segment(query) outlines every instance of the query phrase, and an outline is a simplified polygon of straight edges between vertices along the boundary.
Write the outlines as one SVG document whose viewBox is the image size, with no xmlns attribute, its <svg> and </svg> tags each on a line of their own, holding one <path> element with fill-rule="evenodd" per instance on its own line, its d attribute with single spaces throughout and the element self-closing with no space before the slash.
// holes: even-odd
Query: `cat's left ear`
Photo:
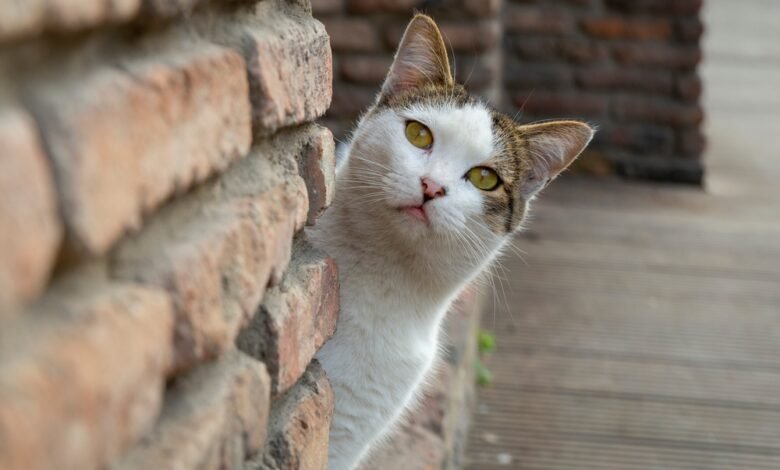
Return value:
<svg viewBox="0 0 780 470">
<path fill-rule="evenodd" d="M 585 123 L 577 121 L 552 121 L 548 122 L 519 126 L 518 130 L 527 144 L 528 156 L 531 161 L 531 171 L 527 173 L 523 182 L 522 192 L 525 199 L 529 200 L 567 168 L 585 148 L 592 138 L 595 132 L 593 128 Z"/>
<path fill-rule="evenodd" d="M 443 86 L 453 86 L 454 80 L 450 69 L 447 51 L 442 36 L 435 22 L 428 16 L 421 14 L 416 14 L 410 22 L 400 43 L 389 72 L 383 85 L 380 95 L 380 100 L 413 89 L 419 88 L 428 84 Z"/>
</svg>

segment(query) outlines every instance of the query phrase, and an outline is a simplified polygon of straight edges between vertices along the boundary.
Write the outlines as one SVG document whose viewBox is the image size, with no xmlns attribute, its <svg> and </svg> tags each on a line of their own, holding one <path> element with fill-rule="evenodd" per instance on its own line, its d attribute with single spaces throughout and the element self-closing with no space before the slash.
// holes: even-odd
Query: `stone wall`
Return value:
<svg viewBox="0 0 780 470">
<path fill-rule="evenodd" d="M 332 133 L 311 121 L 324 113 L 331 100 L 331 57 L 327 35 L 305 1 L 213 2 L 190 0 L 0 0 L 0 443 L 0 468 L 7 470 L 68 469 L 183 469 L 324 468 L 333 395 L 321 368 L 310 358 L 335 329 L 338 308 L 337 273 L 333 259 L 309 246 L 300 230 L 313 223 L 332 199 L 334 162 Z"/>
<path fill-rule="evenodd" d="M 359 114 L 372 99 L 385 74 L 403 28 L 414 9 L 430 13 L 438 22 L 455 55 L 458 80 L 522 122 L 563 117 L 585 119 L 601 128 L 586 154 L 578 162 L 578 170 L 600 174 L 618 173 L 630 177 L 700 184 L 703 176 L 702 156 L 705 140 L 700 129 L 704 114 L 699 103 L 702 86 L 696 68 L 701 59 L 700 38 L 704 28 L 699 16 L 702 0 L 410 0 L 396 1 L 364 0 L 314 0 L 314 14 L 324 23 L 332 38 L 334 57 L 334 102 L 324 122 L 338 136 L 344 135 Z"/>
</svg>

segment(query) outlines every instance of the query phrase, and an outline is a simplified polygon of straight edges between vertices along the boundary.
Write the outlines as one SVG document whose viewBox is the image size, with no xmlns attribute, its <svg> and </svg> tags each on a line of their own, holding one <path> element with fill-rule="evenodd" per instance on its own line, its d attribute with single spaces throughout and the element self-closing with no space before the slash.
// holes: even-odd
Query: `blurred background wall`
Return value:
<svg viewBox="0 0 780 470">
<path fill-rule="evenodd" d="M 699 42 L 704 28 L 699 16 L 703 0 L 488 0 L 391 1 L 373 0 L 313 0 L 314 16 L 323 21 L 330 36 L 334 55 L 334 98 L 324 122 L 340 138 L 345 136 L 361 112 L 371 103 L 387 71 L 403 29 L 413 11 L 427 12 L 437 20 L 453 53 L 457 80 L 522 122 L 559 117 L 581 118 L 598 125 L 601 130 L 586 154 L 580 160 L 576 169 L 584 172 L 700 184 L 703 176 L 702 154 L 705 142 L 701 129 L 704 114 L 699 102 L 702 87 L 697 68 L 702 56 Z"/>
</svg>

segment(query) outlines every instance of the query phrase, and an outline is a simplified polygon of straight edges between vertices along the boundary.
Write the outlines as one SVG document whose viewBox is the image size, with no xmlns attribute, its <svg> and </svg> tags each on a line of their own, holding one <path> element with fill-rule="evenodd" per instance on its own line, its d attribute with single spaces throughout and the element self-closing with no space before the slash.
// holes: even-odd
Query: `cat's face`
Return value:
<svg viewBox="0 0 780 470">
<path fill-rule="evenodd" d="M 454 84 L 443 42 L 436 26 L 430 18 L 418 14 L 410 23 L 376 104 L 363 118 L 352 140 L 349 161 L 343 179 L 354 199 L 371 208 L 370 214 L 398 235 L 413 241 L 446 240 L 468 251 L 492 251 L 521 225 L 529 201 L 579 154 L 591 138 L 593 131 L 586 124 L 574 121 L 556 121 L 533 125 L 521 126 L 469 95 L 461 86 Z"/>
</svg>

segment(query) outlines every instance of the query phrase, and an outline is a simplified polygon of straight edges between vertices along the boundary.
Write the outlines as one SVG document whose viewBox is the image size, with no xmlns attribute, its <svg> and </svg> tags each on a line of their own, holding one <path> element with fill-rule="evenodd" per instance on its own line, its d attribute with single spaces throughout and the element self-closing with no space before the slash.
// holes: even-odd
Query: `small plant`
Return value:
<svg viewBox="0 0 780 470">
<path fill-rule="evenodd" d="M 484 356 L 494 351 L 496 347 L 496 341 L 495 337 L 492 333 L 482 329 L 480 329 L 477 336 L 478 348 L 478 356 L 475 362 L 475 370 L 477 383 L 481 386 L 490 386 L 493 382 L 493 375 L 481 360 Z"/>
</svg>

